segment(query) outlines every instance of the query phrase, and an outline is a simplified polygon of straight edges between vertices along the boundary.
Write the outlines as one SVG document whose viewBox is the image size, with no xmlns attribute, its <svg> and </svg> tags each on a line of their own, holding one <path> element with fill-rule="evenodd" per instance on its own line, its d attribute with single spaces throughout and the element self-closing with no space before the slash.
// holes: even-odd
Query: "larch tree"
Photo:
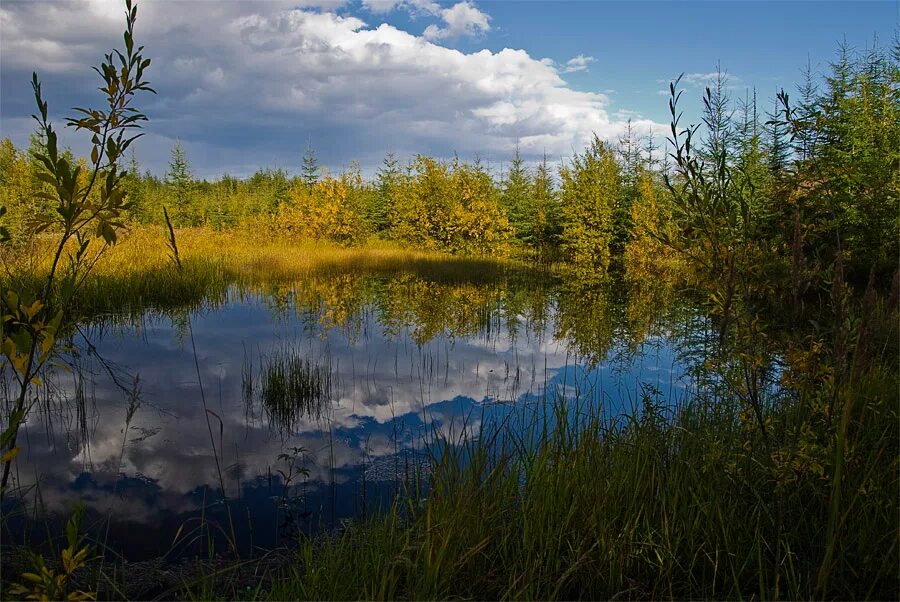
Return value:
<svg viewBox="0 0 900 602">
<path fill-rule="evenodd" d="M 610 248 L 613 238 L 613 211 L 620 193 L 621 179 L 620 169 L 613 150 L 595 135 L 590 145 L 583 153 L 574 157 L 570 165 L 560 170 L 562 184 L 562 203 L 561 212 L 562 230 L 561 237 L 562 249 L 577 276 L 588 281 L 604 277 L 610 262 Z"/>
</svg>

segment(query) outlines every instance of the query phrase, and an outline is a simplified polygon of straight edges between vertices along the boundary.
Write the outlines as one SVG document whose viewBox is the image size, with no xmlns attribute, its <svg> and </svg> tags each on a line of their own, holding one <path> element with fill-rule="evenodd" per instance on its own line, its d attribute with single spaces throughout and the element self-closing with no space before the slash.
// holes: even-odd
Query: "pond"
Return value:
<svg viewBox="0 0 900 602">
<path fill-rule="evenodd" d="M 399 492 L 427 494 L 427 466 L 437 440 L 456 444 L 514 416 L 519 420 L 540 411 L 551 398 L 592 406 L 610 417 L 635 415 L 647 395 L 671 405 L 689 388 L 687 349 L 696 348 L 697 317 L 688 304 L 638 294 L 620 283 L 578 287 L 549 276 L 434 280 L 414 274 L 347 274 L 288 284 L 231 288 L 226 296 L 188 310 L 146 310 L 135 317 L 109 316 L 84 325 L 67 369 L 54 373 L 51 389 L 23 426 L 13 494 L 6 505 L 5 536 L 34 544 L 66 518 L 78 500 L 85 500 L 92 538 L 130 560 L 199 553 L 210 540 L 225 550 L 223 534 L 233 532 L 242 554 L 284 545 L 300 534 L 330 528 L 385 507 Z"/>
</svg>

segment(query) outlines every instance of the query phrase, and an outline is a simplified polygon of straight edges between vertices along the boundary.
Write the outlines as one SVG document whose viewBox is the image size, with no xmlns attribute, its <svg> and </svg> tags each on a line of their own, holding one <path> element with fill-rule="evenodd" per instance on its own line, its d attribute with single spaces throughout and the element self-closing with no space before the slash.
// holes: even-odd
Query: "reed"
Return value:
<svg viewBox="0 0 900 602">
<path fill-rule="evenodd" d="M 302 356 L 297 349 L 287 348 L 276 351 L 261 361 L 261 371 L 259 377 L 259 397 L 271 424 L 280 429 L 291 430 L 302 420 L 320 420 L 327 414 L 327 405 L 333 400 L 333 383 L 332 368 L 328 357 L 319 363 Z M 244 377 L 245 398 L 253 395 L 253 386 L 251 373 L 247 371 Z"/>
</svg>

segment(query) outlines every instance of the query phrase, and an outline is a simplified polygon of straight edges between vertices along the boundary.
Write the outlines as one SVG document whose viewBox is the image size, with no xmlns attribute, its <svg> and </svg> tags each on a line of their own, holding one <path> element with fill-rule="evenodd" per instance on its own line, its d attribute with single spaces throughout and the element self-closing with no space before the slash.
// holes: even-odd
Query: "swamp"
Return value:
<svg viewBox="0 0 900 602">
<path fill-rule="evenodd" d="M 212 70 L 189 95 L 172 90 L 191 60 L 171 57 L 167 46 L 206 26 L 192 16 L 172 30 L 158 3 L 125 0 L 114 9 L 119 45 L 94 68 L 101 88 L 49 93 L 35 71 L 28 90 L 33 131 L 27 147 L 6 137 L 0 147 L 0 598 L 41 600 L 158 599 L 896 599 L 900 594 L 900 40 L 856 50 L 844 42 L 827 65 L 764 100 L 722 69 L 667 78 L 663 132 L 625 111 L 614 128 L 600 96 L 590 96 L 597 122 L 557 98 L 583 98 L 562 76 L 583 73 L 595 59 L 582 54 L 563 64 L 512 50 L 465 52 L 452 45 L 491 32 L 491 18 L 474 4 L 361 3 L 345 10 L 438 19 L 419 36 L 325 8 L 190 4 L 250 54 L 275 90 L 282 80 L 262 65 L 337 49 L 328 65 L 347 65 L 349 79 L 382 69 L 401 85 L 417 66 L 407 60 L 398 74 L 387 67 L 411 43 L 425 59 L 498 71 L 472 85 L 418 72 L 411 79 L 449 94 L 464 87 L 473 103 L 522 64 L 544 77 L 522 76 L 506 95 L 548 85 L 542 103 L 553 108 L 510 141 L 500 135 L 513 105 L 502 99 L 469 111 L 507 153 L 500 168 L 447 151 L 388 153 L 380 164 L 321 165 L 309 138 L 297 169 L 270 168 L 246 150 L 247 176 L 195 176 L 186 149 L 227 161 L 212 143 L 238 127 L 209 117 L 200 133 L 172 107 L 225 107 L 226 73 Z M 28 11 L 71 11 L 39 3 L 0 6 L 4 55 L 20 47 Z M 239 139 L 277 146 L 283 108 L 267 99 Z M 556 161 L 547 152 L 563 116 L 582 115 L 570 154 Z M 308 110 L 331 95 L 315 74 L 283 94 Z M 173 140 L 164 178 L 140 167 L 135 149 L 157 146 Z M 353 128 L 365 98 L 333 108 L 342 128 Z M 463 138 L 472 130 L 436 121 L 441 101 L 420 122 Z M 193 146 L 152 132 L 158 121 L 163 130 L 178 122 Z M 80 66 L 52 63 L 50 82 L 63 71 L 85 75 Z M 356 132 L 361 146 L 378 137 L 376 124 Z M 417 124 L 404 143 L 431 144 Z M 5 92 L 19 64 L 3 61 Z M 145 6 L 151 43 L 140 45 Z M 60 117 L 57 104 L 87 103 Z M 590 3 L 562 3 L 574 15 Z"/>
</svg>

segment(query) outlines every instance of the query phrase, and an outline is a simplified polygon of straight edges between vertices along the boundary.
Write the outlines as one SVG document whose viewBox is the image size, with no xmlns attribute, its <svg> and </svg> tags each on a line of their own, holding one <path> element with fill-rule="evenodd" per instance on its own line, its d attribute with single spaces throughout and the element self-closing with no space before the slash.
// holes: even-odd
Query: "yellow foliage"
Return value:
<svg viewBox="0 0 900 602">
<path fill-rule="evenodd" d="M 365 193 L 361 182 L 351 175 L 345 174 L 338 178 L 328 176 L 310 185 L 296 183 L 290 192 L 291 202 L 280 206 L 274 220 L 275 231 L 283 236 L 319 239 L 327 239 L 344 244 L 353 244 L 368 234 L 363 218 L 361 195 Z"/>
<path fill-rule="evenodd" d="M 476 167 L 455 162 L 451 165 L 420 155 L 413 162 L 409 174 L 397 184 L 392 215 L 392 233 L 395 238 L 405 240 L 429 249 L 442 249 L 457 252 L 505 254 L 511 233 L 509 222 L 500 205 L 496 190 L 488 174 Z"/>
<path fill-rule="evenodd" d="M 669 197 L 659 194 L 651 173 L 643 173 L 638 183 L 638 195 L 631 206 L 631 217 L 633 225 L 633 234 L 625 249 L 626 274 L 630 282 L 646 282 L 659 281 L 672 282 L 682 273 L 686 266 L 683 258 L 665 243 L 677 237 L 677 228 L 673 220 L 671 210 L 663 200 Z"/>
</svg>

